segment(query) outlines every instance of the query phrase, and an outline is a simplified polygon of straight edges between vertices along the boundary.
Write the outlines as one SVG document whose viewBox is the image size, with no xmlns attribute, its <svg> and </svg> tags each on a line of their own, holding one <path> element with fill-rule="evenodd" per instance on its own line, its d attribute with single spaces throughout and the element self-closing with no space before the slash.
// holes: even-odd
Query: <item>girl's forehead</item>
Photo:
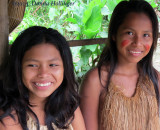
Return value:
<svg viewBox="0 0 160 130">
<path fill-rule="evenodd" d="M 33 45 L 30 46 L 29 49 L 26 50 L 25 53 L 28 51 L 38 49 L 45 48 L 43 50 L 46 48 L 50 48 L 54 47 L 58 52 L 60 50 L 58 49 L 57 49 L 56 45 L 52 43 L 51 43 L 44 42 L 40 43 Z M 47 54 L 47 51 L 46 52 Z"/>
<path fill-rule="evenodd" d="M 144 20 L 148 20 L 149 19 L 150 21 L 150 18 L 148 17 L 149 16 L 144 13 L 132 12 L 131 12 L 127 14 L 124 20 L 131 19 L 135 19 L 136 18 Z"/>
<path fill-rule="evenodd" d="M 131 28 L 140 29 L 144 31 L 151 31 L 152 33 L 152 23 L 150 19 L 146 14 L 142 13 L 131 13 L 127 14 L 127 15 L 124 20 L 120 26 L 120 29 L 123 25 L 123 28 Z"/>
<path fill-rule="evenodd" d="M 49 43 L 41 43 L 43 44 L 39 44 L 32 47 L 27 51 L 25 53 L 23 59 L 34 59 L 32 58 L 41 59 L 52 59 L 56 57 L 59 57 L 57 58 L 61 59 L 61 56 L 59 50 L 53 45 Z"/>
</svg>

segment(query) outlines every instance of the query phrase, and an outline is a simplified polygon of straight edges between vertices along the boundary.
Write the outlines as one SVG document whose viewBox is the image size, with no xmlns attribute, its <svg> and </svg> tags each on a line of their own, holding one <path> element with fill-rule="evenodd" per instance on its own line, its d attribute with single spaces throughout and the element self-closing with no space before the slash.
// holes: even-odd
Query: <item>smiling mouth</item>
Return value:
<svg viewBox="0 0 160 130">
<path fill-rule="evenodd" d="M 141 51 L 129 51 L 130 53 L 135 54 L 141 54 L 143 52 Z"/>
<path fill-rule="evenodd" d="M 53 83 L 49 82 L 47 83 L 35 83 L 36 86 L 41 87 L 47 87 L 51 85 Z"/>
</svg>

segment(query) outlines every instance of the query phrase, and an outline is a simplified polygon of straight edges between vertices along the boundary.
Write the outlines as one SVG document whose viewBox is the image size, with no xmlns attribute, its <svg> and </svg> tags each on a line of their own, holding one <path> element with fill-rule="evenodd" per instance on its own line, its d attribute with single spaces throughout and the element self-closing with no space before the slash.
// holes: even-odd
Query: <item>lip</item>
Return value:
<svg viewBox="0 0 160 130">
<path fill-rule="evenodd" d="M 129 54 L 131 54 L 133 56 L 140 56 L 141 55 L 143 51 L 139 50 L 128 50 Z"/>
<path fill-rule="evenodd" d="M 33 83 L 35 87 L 39 90 L 45 90 L 51 87 L 53 83 L 51 82 L 35 82 Z"/>
</svg>

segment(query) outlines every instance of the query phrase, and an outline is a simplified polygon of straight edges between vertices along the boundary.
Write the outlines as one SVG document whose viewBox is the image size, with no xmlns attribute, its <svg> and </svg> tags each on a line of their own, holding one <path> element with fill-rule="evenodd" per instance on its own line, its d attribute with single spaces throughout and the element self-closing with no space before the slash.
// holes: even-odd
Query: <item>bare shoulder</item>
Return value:
<svg viewBox="0 0 160 130">
<path fill-rule="evenodd" d="M 106 71 L 102 66 L 101 72 L 99 75 L 98 68 L 95 68 L 89 71 L 86 75 L 81 86 L 80 96 L 81 96 L 80 106 L 85 123 L 86 127 L 87 130 L 97 130 L 98 128 L 98 122 L 99 104 L 101 103 L 100 99 L 101 93 L 103 90 L 104 89 L 103 84 L 105 84 L 105 78 L 107 78 L 107 73 L 104 71 Z M 104 78 L 99 78 L 102 77 Z M 102 76 L 99 76 L 100 75 Z"/>
<path fill-rule="evenodd" d="M 79 107 L 75 110 L 74 115 L 74 119 L 72 123 L 73 129 L 76 130 L 86 130 L 83 117 L 81 111 Z"/>
<path fill-rule="evenodd" d="M 16 114 L 14 112 L 13 114 L 15 118 L 14 120 L 12 117 L 8 116 L 4 118 L 3 118 L 2 122 L 3 120 L 3 124 L 1 121 L 0 123 L 0 130 L 22 130 L 22 128 L 18 121 L 18 118 Z"/>
<path fill-rule="evenodd" d="M 94 79 L 98 79 L 98 68 L 94 68 L 90 70 L 86 73 L 84 80 L 90 81 L 90 80 L 94 78 Z"/>
<path fill-rule="evenodd" d="M 81 90 L 83 91 L 83 89 L 91 89 L 89 88 L 99 90 L 99 93 L 103 87 L 101 86 L 105 86 L 106 80 L 107 82 L 107 77 L 108 73 L 106 68 L 102 66 L 100 73 L 99 74 L 98 69 L 97 67 L 90 70 L 90 72 L 89 70 L 85 76 L 81 86 Z"/>
</svg>

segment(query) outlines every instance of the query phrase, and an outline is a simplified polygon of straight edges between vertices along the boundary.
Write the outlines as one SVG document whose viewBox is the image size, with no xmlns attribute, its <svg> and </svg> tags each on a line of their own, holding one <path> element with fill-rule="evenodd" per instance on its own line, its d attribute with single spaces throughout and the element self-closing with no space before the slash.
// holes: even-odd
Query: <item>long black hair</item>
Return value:
<svg viewBox="0 0 160 130">
<path fill-rule="evenodd" d="M 67 128 L 70 123 L 74 117 L 74 112 L 79 104 L 79 97 L 77 92 L 78 90 L 78 85 L 75 79 L 74 70 L 72 59 L 72 55 L 68 44 L 65 38 L 56 30 L 49 28 L 42 27 L 38 26 L 33 26 L 23 31 L 16 39 L 11 47 L 10 54 L 8 59 L 8 63 L 4 71 L 3 86 L 4 91 L 7 95 L 7 103 L 1 107 L 4 112 L 0 117 L 1 122 L 3 118 L 9 115 L 14 118 L 14 117 L 11 113 L 13 110 L 16 111 L 19 121 L 23 129 L 27 130 L 27 111 L 31 112 L 35 116 L 38 125 L 37 129 L 39 129 L 39 122 L 37 117 L 33 111 L 31 110 L 29 106 L 34 107 L 29 102 L 29 91 L 24 85 L 22 81 L 22 60 L 25 54 L 25 52 L 35 45 L 45 43 L 54 45 L 59 51 L 63 62 L 64 70 L 64 76 L 63 80 L 61 84 L 47 99 L 45 106 L 45 115 L 46 113 L 45 123 L 49 130 L 53 130 L 52 123 L 53 123 L 59 128 Z"/>
<path fill-rule="evenodd" d="M 98 67 L 99 77 L 100 75 L 101 67 L 104 65 L 109 65 L 110 69 L 108 73 L 108 78 L 106 88 L 106 90 L 108 90 L 108 86 L 111 78 L 113 74 L 118 61 L 117 54 L 117 48 L 116 43 L 113 39 L 113 36 L 116 36 L 117 32 L 118 29 L 125 19 L 128 14 L 132 12 L 139 13 L 143 13 L 148 16 L 151 21 L 152 25 L 153 35 L 153 42 L 151 48 L 149 52 L 138 64 L 139 69 L 143 70 L 141 72 L 141 76 L 145 77 L 146 74 L 149 78 L 150 78 L 154 85 L 157 101 L 159 104 L 159 98 L 158 83 L 158 79 L 157 72 L 153 66 L 152 61 L 153 53 L 157 45 L 158 31 L 158 20 L 155 12 L 151 5 L 147 2 L 142 0 L 132 0 L 128 1 L 123 1 L 118 4 L 115 8 L 112 15 L 109 26 L 108 37 L 108 42 L 105 47 L 100 57 L 100 59 L 98 63 Z"/>
</svg>

